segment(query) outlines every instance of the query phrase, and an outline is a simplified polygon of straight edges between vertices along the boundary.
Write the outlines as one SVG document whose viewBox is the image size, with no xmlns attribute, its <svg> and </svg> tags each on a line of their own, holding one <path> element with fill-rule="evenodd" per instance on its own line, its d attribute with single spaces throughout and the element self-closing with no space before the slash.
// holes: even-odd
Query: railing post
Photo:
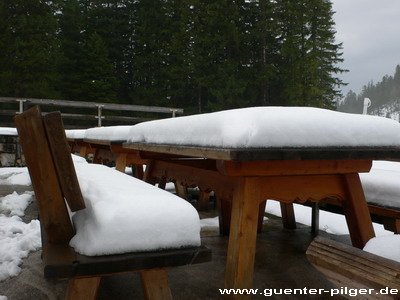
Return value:
<svg viewBox="0 0 400 300">
<path fill-rule="evenodd" d="M 176 116 L 176 112 L 179 110 L 175 109 L 170 109 L 170 110 L 172 113 L 172 118 L 175 118 Z"/>
<path fill-rule="evenodd" d="M 19 102 L 19 111 L 16 113 L 19 114 L 23 113 L 24 109 L 24 102 L 26 102 L 26 100 L 22 99 L 17 99 L 15 100 Z"/>
<path fill-rule="evenodd" d="M 94 117 L 98 119 L 98 127 L 101 127 L 102 125 L 102 118 L 103 120 L 104 116 L 102 116 L 102 110 L 104 106 L 105 105 L 97 104 L 96 103 L 97 109 L 97 115 L 98 116 Z"/>
</svg>

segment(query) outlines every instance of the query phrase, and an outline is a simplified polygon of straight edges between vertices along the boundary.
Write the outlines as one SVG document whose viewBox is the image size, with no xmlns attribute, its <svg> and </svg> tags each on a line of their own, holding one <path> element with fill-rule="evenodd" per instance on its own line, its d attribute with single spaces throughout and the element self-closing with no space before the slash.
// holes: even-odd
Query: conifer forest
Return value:
<svg viewBox="0 0 400 300">
<path fill-rule="evenodd" d="M 167 106 L 184 108 L 186 113 L 195 113 L 250 106 L 275 105 L 309 106 L 335 108 L 342 81 L 337 77 L 343 70 L 338 66 L 342 60 L 342 45 L 336 42 L 331 0 L 79 0 L 1 0 L 0 8 L 0 96 L 59 99 L 145 105 Z"/>
</svg>

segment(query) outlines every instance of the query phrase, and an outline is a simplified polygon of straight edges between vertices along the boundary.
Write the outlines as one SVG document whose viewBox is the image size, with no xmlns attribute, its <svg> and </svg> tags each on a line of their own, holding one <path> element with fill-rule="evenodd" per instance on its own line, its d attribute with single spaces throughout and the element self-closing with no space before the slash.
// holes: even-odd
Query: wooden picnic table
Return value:
<svg viewBox="0 0 400 300">
<path fill-rule="evenodd" d="M 143 159 L 138 156 L 138 151 L 127 149 L 122 147 L 123 141 L 100 140 L 88 139 L 68 139 L 71 148 L 71 152 L 75 153 L 79 153 L 80 156 L 87 158 L 89 154 L 93 154 L 93 163 L 105 163 L 107 162 L 115 164 L 116 169 L 122 172 L 125 172 L 125 168 L 131 164 L 135 170 L 136 176 L 141 179 L 143 178 L 143 165 L 147 163 L 147 159 Z"/>
<path fill-rule="evenodd" d="M 257 227 L 259 218 L 264 212 L 265 200 L 272 199 L 280 201 L 283 205 L 290 204 L 295 200 L 299 202 L 311 201 L 316 202 L 329 197 L 339 199 L 342 203 L 353 246 L 361 248 L 375 235 L 370 216 L 358 173 L 369 172 L 374 159 L 400 159 L 400 147 L 291 148 L 233 149 L 225 148 L 161 144 L 138 143 L 124 143 L 124 148 L 136 150 L 144 157 L 151 153 L 161 153 L 165 155 L 186 156 L 192 158 L 170 160 L 154 159 L 149 161 L 149 173 L 155 177 L 162 177 L 189 186 L 197 186 L 204 191 L 214 191 L 219 198 L 231 200 L 232 206 L 225 280 L 225 288 L 240 289 L 253 288 L 253 271 L 256 248 Z M 238 299 L 250 298 L 245 295 L 231 295 L 227 298 Z"/>
</svg>

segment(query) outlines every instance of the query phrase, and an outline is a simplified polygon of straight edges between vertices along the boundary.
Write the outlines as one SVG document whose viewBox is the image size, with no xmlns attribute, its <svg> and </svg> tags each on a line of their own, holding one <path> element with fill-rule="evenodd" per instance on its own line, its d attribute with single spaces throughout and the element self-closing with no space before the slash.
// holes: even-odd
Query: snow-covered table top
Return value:
<svg viewBox="0 0 400 300">
<path fill-rule="evenodd" d="M 127 140 L 129 132 L 132 126 L 130 125 L 122 125 L 118 126 L 114 126 L 96 127 L 87 129 L 77 130 L 66 130 L 67 138 L 72 139 L 76 139 L 92 141 L 115 142 L 123 142 Z"/>
<path fill-rule="evenodd" d="M 121 126 L 117 126 L 99 127 L 87 129 L 85 133 L 84 139 L 87 140 L 91 140 L 112 141 L 126 141 L 128 136 L 128 134 L 132 126 L 128 125 L 123 126 L 122 124 Z"/>
<path fill-rule="evenodd" d="M 190 150 L 197 155 L 196 148 L 202 148 L 202 153 L 217 149 L 220 155 L 224 152 L 231 151 L 226 157 L 234 155 L 233 159 L 240 160 L 249 159 L 253 160 L 266 158 L 273 159 L 313 159 L 332 158 L 348 158 L 349 154 L 355 158 L 363 158 L 363 154 L 370 158 L 379 158 L 396 156 L 400 158 L 400 124 L 393 120 L 375 116 L 351 114 L 322 109 L 305 107 L 252 107 L 176 118 L 166 119 L 141 123 L 131 127 L 125 147 L 142 150 L 157 150 L 174 153 L 185 148 L 186 150 L 177 154 L 190 154 Z M 363 150 L 357 153 L 353 150 Z"/>
<path fill-rule="evenodd" d="M 74 139 L 83 140 L 86 132 L 86 129 L 67 129 L 66 131 L 65 129 L 66 137 L 69 139 Z"/>
<path fill-rule="evenodd" d="M 17 136 L 18 134 L 18 133 L 16 129 L 17 128 L 7 127 L 0 127 L 0 135 L 1 135 Z"/>
</svg>

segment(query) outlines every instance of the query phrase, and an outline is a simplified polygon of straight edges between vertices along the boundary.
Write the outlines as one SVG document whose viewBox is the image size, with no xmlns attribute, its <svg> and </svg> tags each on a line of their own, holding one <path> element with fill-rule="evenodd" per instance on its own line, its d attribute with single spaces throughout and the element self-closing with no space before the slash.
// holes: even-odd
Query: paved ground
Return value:
<svg viewBox="0 0 400 300">
<path fill-rule="evenodd" d="M 258 235 L 254 283 L 254 288 L 258 288 L 260 293 L 251 299 L 344 299 L 340 297 L 300 295 L 293 295 L 265 296 L 261 294 L 265 289 L 276 289 L 293 288 L 323 288 L 327 290 L 335 287 L 306 261 L 305 252 L 312 238 L 309 227 L 299 225 L 297 230 L 283 230 L 280 218 L 269 216 L 269 220 L 265 223 L 263 232 Z M 217 229 L 202 231 L 202 242 L 213 250 L 213 261 L 209 263 L 177 268 L 169 270 L 170 283 L 174 299 L 183 300 L 195 300 L 222 299 L 219 289 L 223 287 L 226 253 L 228 238 L 219 236 Z M 48 300 L 63 299 L 66 287 L 66 281 L 50 281 L 44 279 L 40 255 L 40 251 L 29 255 L 24 261 L 20 275 L 0 282 L 0 295 L 5 295 L 10 300 L 28 300 L 33 299 Z M 126 274 L 102 278 L 98 299 L 105 300 L 144 299 L 141 289 L 140 280 L 138 274 Z M 35 204 L 31 204 L 26 211 L 25 221 L 29 221 L 32 218 L 36 218 L 37 212 Z M 206 216 L 215 215 L 215 211 L 210 211 Z M 340 237 L 340 238 L 348 241 L 348 237 Z"/>
</svg>

